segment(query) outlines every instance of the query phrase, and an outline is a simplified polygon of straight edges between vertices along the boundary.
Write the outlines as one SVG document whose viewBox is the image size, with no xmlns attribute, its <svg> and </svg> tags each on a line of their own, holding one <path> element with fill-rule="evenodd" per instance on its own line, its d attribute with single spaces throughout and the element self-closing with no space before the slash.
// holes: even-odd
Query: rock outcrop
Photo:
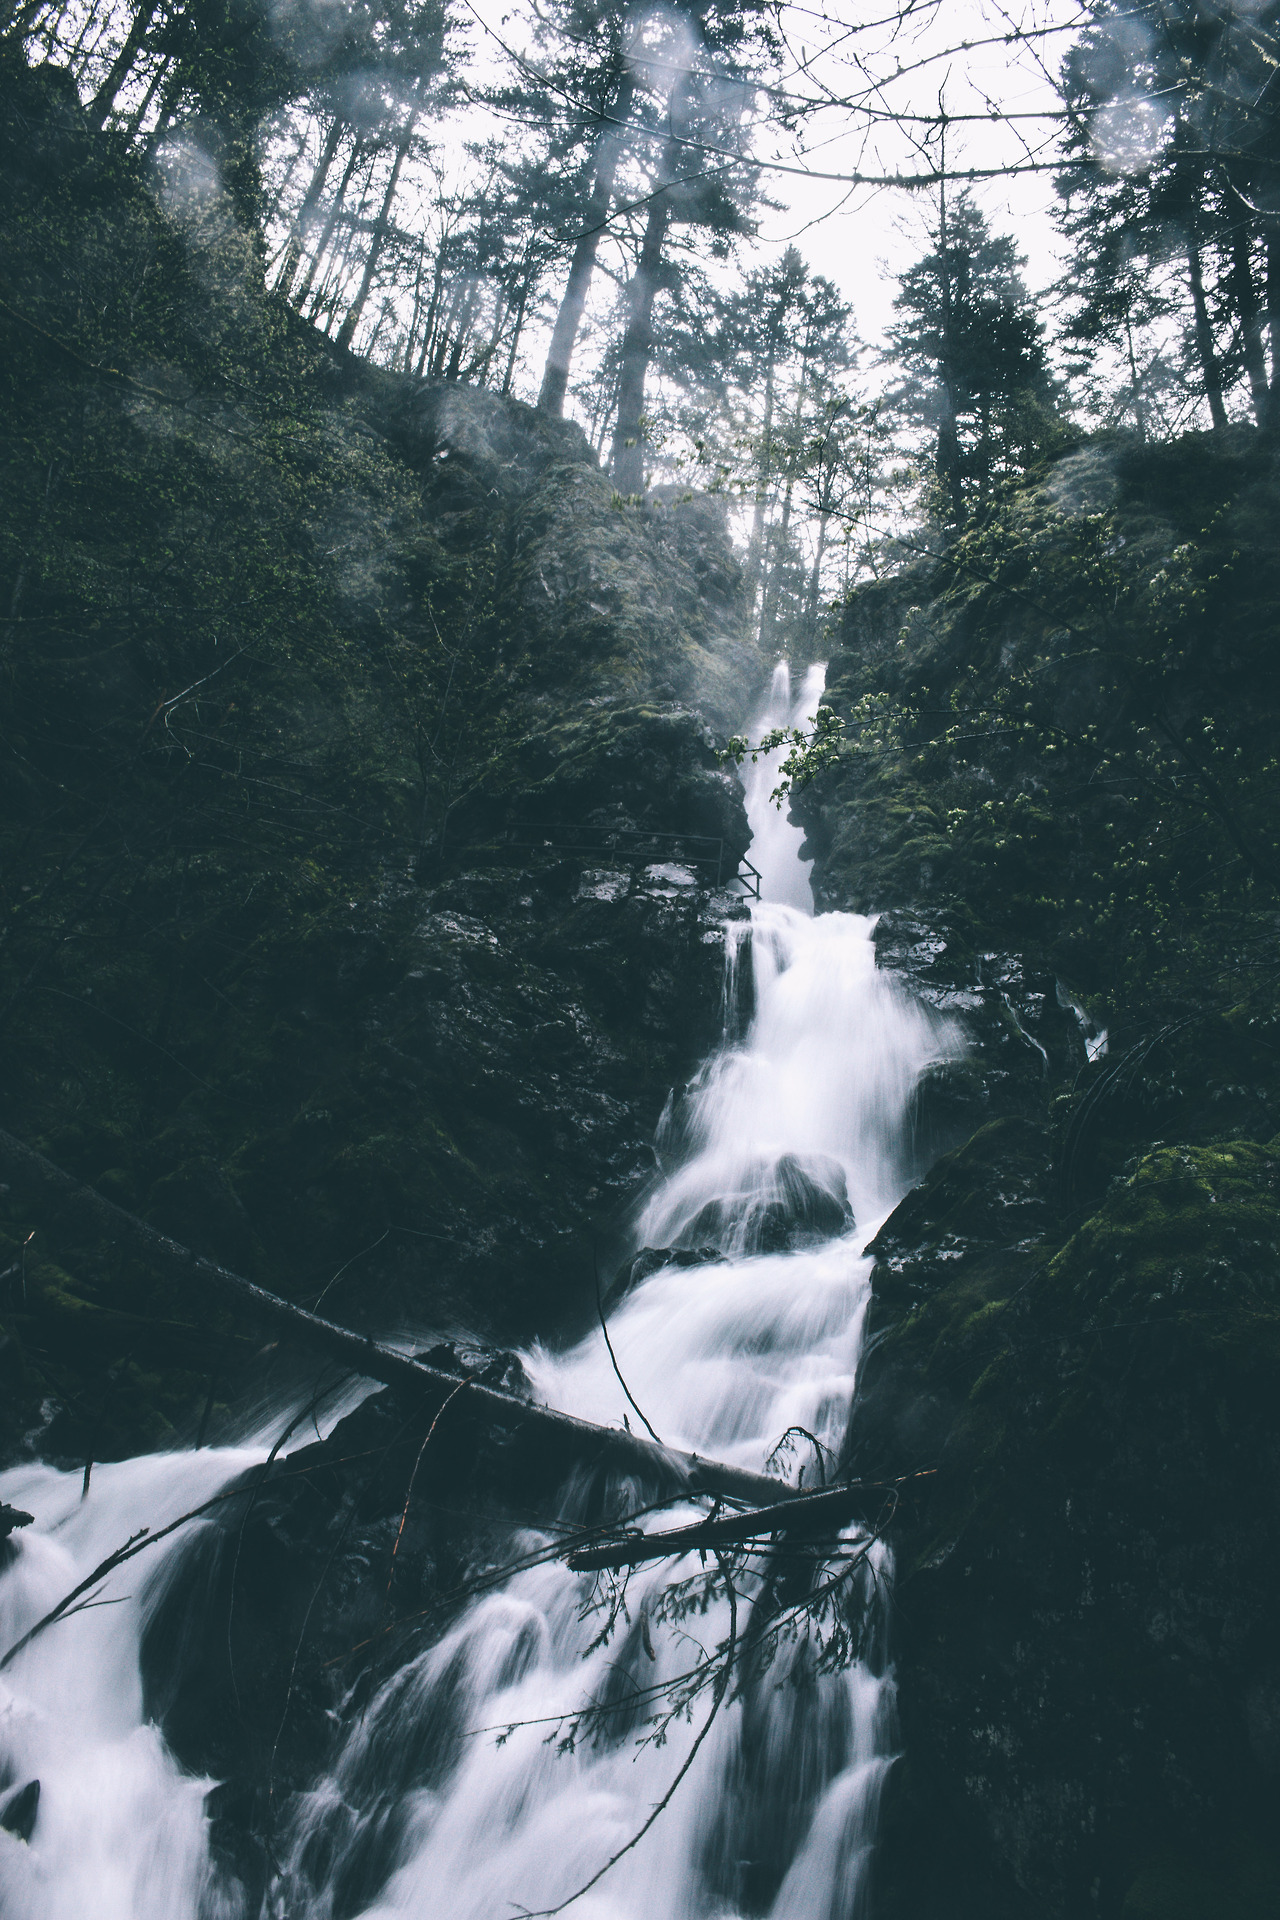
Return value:
<svg viewBox="0 0 1280 1920">
<path fill-rule="evenodd" d="M 942 1157 L 876 1236 L 869 1342 L 847 1444 L 857 1473 L 929 1471 L 900 1515 L 894 1639 L 903 1753 L 888 1781 L 875 1910 L 889 1920 L 1261 1919 L 1280 1902 L 1280 1856 L 1274 1837 L 1276 1663 L 1269 1619 L 1280 1561 L 1280 1140 L 1280 1063 L 1274 970 L 1265 957 L 1276 917 L 1263 739 L 1275 710 L 1274 454 L 1248 434 L 1210 446 L 1085 448 L 970 533 L 954 554 L 854 596 L 827 679 L 855 749 L 797 799 L 824 905 L 880 911 L 879 961 L 965 1024 L 973 1049 L 921 1087 L 919 1123 Z"/>
</svg>

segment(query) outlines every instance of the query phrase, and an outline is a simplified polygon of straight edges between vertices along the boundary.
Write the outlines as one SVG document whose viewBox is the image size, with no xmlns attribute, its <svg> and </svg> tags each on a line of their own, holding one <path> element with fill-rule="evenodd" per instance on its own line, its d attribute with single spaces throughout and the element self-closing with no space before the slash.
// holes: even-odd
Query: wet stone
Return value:
<svg viewBox="0 0 1280 1920">
<path fill-rule="evenodd" d="M 575 901 L 594 900 L 613 902 L 625 899 L 630 891 L 631 877 L 627 871 L 599 869 L 587 869 L 581 873 L 574 895 Z"/>
</svg>

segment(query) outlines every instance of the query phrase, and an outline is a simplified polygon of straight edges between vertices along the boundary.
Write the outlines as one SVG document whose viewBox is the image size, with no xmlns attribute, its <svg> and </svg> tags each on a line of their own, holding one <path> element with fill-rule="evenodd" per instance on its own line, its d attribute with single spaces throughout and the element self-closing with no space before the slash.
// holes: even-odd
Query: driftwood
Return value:
<svg viewBox="0 0 1280 1920">
<path fill-rule="evenodd" d="M 616 1569 L 655 1559 L 764 1537 L 776 1532 L 822 1534 L 857 1517 L 870 1518 L 882 1514 L 896 1502 L 897 1486 L 888 1482 L 847 1484 L 808 1495 L 798 1493 L 762 1508 L 707 1520 L 675 1530 L 628 1536 L 625 1540 L 574 1550 L 567 1555 L 567 1566 L 574 1571 Z"/>
<path fill-rule="evenodd" d="M 787 1498 L 786 1484 L 777 1478 L 663 1446 L 623 1429 L 596 1425 L 471 1380 L 460 1394 L 458 1377 L 381 1345 L 372 1338 L 322 1318 L 181 1245 L 80 1182 L 11 1135 L 0 1130 L 0 1175 L 22 1189 L 25 1197 L 75 1227 L 142 1256 L 168 1277 L 226 1306 L 271 1324 L 358 1374 L 412 1395 L 426 1418 L 436 1417 L 449 1397 L 456 1395 L 459 1419 L 465 1407 L 468 1426 L 483 1421 L 485 1434 L 515 1459 L 529 1446 L 538 1448 L 552 1471 L 563 1474 L 577 1467 L 605 1467 L 665 1491 L 710 1494 L 759 1508 Z"/>
</svg>

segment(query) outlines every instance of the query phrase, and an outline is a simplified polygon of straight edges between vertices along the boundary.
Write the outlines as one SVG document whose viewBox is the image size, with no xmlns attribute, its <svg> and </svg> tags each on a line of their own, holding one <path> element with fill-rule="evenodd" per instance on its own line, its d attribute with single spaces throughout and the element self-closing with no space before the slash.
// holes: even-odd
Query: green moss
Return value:
<svg viewBox="0 0 1280 1920">
<path fill-rule="evenodd" d="M 912 1487 L 899 1544 L 899 1673 L 908 1752 L 925 1752 L 949 1808 L 931 1813 L 983 1833 L 995 1859 L 1017 1834 L 1018 1876 L 1047 1910 L 1060 1911 L 1064 1885 L 1107 1888 L 1101 1910 L 1168 1920 L 1220 1913 L 1255 1920 L 1276 1910 L 1276 1863 L 1269 1852 L 1272 1790 L 1245 1701 L 1274 1697 L 1272 1620 L 1280 1535 L 1275 1407 L 1280 1373 L 1280 1152 L 1246 1138 L 1156 1148 L 1069 1237 L 1048 1206 L 1037 1246 L 1001 1249 L 999 1193 L 1009 1187 L 1001 1142 L 1017 1153 L 1017 1124 L 1004 1122 L 944 1161 L 882 1229 L 880 1340 L 867 1359 L 858 1455 L 881 1472 L 933 1469 Z M 903 1312 L 904 1275 L 915 1271 L 916 1305 Z"/>
</svg>

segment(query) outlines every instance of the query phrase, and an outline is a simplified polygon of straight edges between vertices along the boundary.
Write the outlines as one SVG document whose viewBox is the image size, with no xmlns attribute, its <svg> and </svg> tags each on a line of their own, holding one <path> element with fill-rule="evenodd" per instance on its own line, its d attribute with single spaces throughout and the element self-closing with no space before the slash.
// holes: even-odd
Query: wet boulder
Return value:
<svg viewBox="0 0 1280 1920">
<path fill-rule="evenodd" d="M 800 1157 L 790 1154 L 780 1157 L 773 1171 L 774 1196 L 765 1203 L 758 1226 L 758 1243 L 761 1251 L 782 1251 L 842 1235 L 853 1225 L 853 1213 L 848 1198 L 844 1170 L 836 1160 L 823 1156 Z"/>
<path fill-rule="evenodd" d="M 645 1247 L 620 1269 L 604 1298 L 603 1306 L 606 1312 L 621 1304 L 624 1299 L 653 1274 L 667 1267 L 690 1268 L 716 1263 L 723 1263 L 725 1256 L 719 1249 L 708 1245 L 691 1248 L 665 1247 Z"/>
<path fill-rule="evenodd" d="M 0 1804 L 0 1829 L 25 1842 L 29 1841 L 36 1823 L 41 1789 L 39 1778 L 34 1778 L 10 1793 Z"/>
<path fill-rule="evenodd" d="M 14 1531 L 32 1524 L 34 1516 L 4 1503 L 0 1503 L 0 1539 L 6 1539 Z"/>
<path fill-rule="evenodd" d="M 512 1351 L 481 1346 L 468 1342 L 443 1341 L 415 1356 L 439 1371 L 474 1380 L 485 1386 L 520 1397 L 532 1397 L 532 1386 L 519 1356 Z"/>
<path fill-rule="evenodd" d="M 814 1245 L 847 1232 L 854 1224 L 843 1167 L 831 1156 L 783 1154 L 771 1166 L 758 1164 L 744 1170 L 740 1191 L 720 1196 L 703 1207 L 686 1235 L 694 1241 L 715 1240 L 746 1253 L 777 1253 Z"/>
<path fill-rule="evenodd" d="M 13 1532 L 32 1523 L 33 1516 L 0 1501 L 0 1569 L 8 1565 L 16 1552 L 16 1546 L 10 1537 Z"/>
</svg>

